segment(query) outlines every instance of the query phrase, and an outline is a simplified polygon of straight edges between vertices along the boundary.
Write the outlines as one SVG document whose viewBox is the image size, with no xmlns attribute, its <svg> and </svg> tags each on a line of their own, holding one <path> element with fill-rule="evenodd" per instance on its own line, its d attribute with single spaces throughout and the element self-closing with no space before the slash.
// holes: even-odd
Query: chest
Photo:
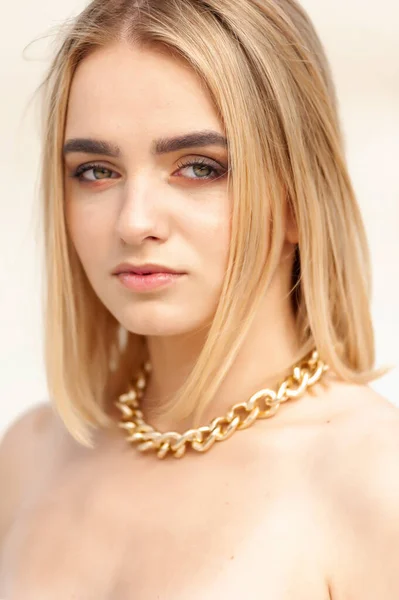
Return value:
<svg viewBox="0 0 399 600">
<path fill-rule="evenodd" d="M 182 468 L 172 464 L 160 466 L 153 462 L 144 470 L 129 468 L 121 461 L 118 465 L 106 462 L 99 469 L 92 462 L 60 472 L 35 498 L 27 500 L 7 540 L 0 592 L 15 597 L 38 599 L 126 600 L 131 597 L 140 600 L 176 600 L 250 597 L 254 599 L 294 600 L 309 599 L 309 589 L 320 588 L 317 598 L 323 599 L 325 594 L 322 570 L 315 568 L 318 548 L 306 493 L 292 481 L 269 474 L 270 481 L 256 468 L 239 470 L 233 465 L 225 465 L 221 470 L 208 472 L 203 465 L 195 471 L 189 466 Z"/>
</svg>

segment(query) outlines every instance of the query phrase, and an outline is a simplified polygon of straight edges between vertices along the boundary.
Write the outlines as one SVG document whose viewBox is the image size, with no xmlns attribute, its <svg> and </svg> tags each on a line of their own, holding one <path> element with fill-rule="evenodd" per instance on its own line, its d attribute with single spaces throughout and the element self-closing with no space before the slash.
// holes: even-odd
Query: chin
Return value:
<svg viewBox="0 0 399 600">
<path fill-rule="evenodd" d="M 183 308 L 177 303 L 173 306 L 162 303 L 157 307 L 155 303 L 144 306 L 136 306 L 125 307 L 124 310 L 112 311 L 115 317 L 122 326 L 128 331 L 136 335 L 149 336 L 176 336 L 191 333 L 206 326 L 208 320 L 205 313 L 202 319 L 200 307 L 196 307 L 192 305 Z"/>
</svg>

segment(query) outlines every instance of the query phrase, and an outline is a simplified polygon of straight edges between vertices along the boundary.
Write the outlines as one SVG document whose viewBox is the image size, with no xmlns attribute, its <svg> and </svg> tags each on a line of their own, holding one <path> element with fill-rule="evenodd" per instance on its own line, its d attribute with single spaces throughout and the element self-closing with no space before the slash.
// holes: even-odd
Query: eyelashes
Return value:
<svg viewBox="0 0 399 600">
<path fill-rule="evenodd" d="M 104 166 L 99 163 L 87 163 L 77 167 L 72 176 L 72 177 L 84 182 L 93 181 L 98 181 L 107 177 L 94 178 L 94 179 L 82 177 L 86 173 L 90 173 L 90 171 L 95 171 L 100 172 L 104 175 L 111 174 L 111 178 L 117 178 L 120 176 L 116 172 L 109 168 Z M 112 177 L 112 175 L 117 175 L 117 177 Z"/>
<path fill-rule="evenodd" d="M 71 176 L 83 183 L 90 183 L 107 179 L 117 179 L 121 176 L 116 172 L 100 163 L 94 162 L 80 165 L 74 170 Z M 202 157 L 202 158 L 189 159 L 185 161 L 181 161 L 178 165 L 178 171 L 190 168 L 194 169 L 197 168 L 203 171 L 209 171 L 213 174 L 196 177 L 182 177 L 196 181 L 205 180 L 213 180 L 221 177 L 229 171 L 214 161 Z M 90 178 L 90 172 L 93 172 Z"/>
<path fill-rule="evenodd" d="M 215 179 L 220 177 L 227 171 L 219 165 L 213 161 L 209 161 L 208 159 L 203 158 L 199 159 L 197 158 L 195 159 L 190 159 L 184 162 L 178 164 L 178 168 L 182 169 L 190 167 L 200 167 L 201 169 L 206 168 L 211 170 L 214 174 L 213 176 L 194 178 L 195 179 Z"/>
</svg>

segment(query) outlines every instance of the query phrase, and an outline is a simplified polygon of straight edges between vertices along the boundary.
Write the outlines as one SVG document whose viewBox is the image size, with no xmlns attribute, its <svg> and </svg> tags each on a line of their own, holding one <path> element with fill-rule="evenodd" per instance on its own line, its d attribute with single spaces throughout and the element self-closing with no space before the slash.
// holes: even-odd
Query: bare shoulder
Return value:
<svg viewBox="0 0 399 600">
<path fill-rule="evenodd" d="M 332 397 L 336 407 L 327 423 L 331 426 L 326 439 L 329 443 L 334 442 L 333 452 L 331 452 L 331 459 L 336 461 L 337 473 L 345 473 L 345 463 L 349 470 L 356 465 L 356 473 L 360 476 L 366 474 L 371 475 L 371 471 L 376 465 L 376 461 L 385 460 L 392 460 L 398 462 L 399 442 L 399 408 L 387 399 L 368 386 L 362 386 L 342 384 L 333 388 Z"/>
<path fill-rule="evenodd" d="M 359 502 L 358 506 L 369 501 L 375 509 L 381 508 L 392 500 L 395 491 L 395 500 L 399 500 L 399 411 L 398 407 L 367 386 L 352 386 L 349 393 L 348 409 L 332 421 L 330 440 L 333 444 L 331 455 L 331 483 L 337 486 L 344 485 L 349 486 L 354 498 Z"/>
<path fill-rule="evenodd" d="M 368 386 L 336 383 L 329 394 L 329 401 L 331 413 L 331 419 L 327 421 L 331 426 L 331 436 L 337 438 L 337 442 L 341 439 L 340 447 L 351 457 L 360 460 L 366 448 L 370 449 L 372 444 L 381 444 L 386 445 L 395 440 L 395 432 L 399 424 L 399 408 L 390 401 Z"/>
<path fill-rule="evenodd" d="M 0 440 L 0 487 L 2 491 L 2 498 L 0 514 L 0 542 L 6 531 L 26 491 L 32 483 L 43 463 L 44 450 L 48 445 L 49 437 L 54 430 L 55 416 L 51 405 L 44 402 L 35 405 L 16 418 L 7 429 Z"/>
<path fill-rule="evenodd" d="M 25 454 L 27 449 L 32 450 L 32 445 L 35 445 L 49 429 L 54 420 L 54 412 L 50 404 L 46 402 L 42 402 L 34 405 L 18 416 L 14 420 L 8 427 L 0 440 L 0 455 L 2 460 L 18 459 L 19 456 Z"/>
<path fill-rule="evenodd" d="M 399 409 L 392 403 L 367 386 L 340 386 L 334 392 L 344 394 L 336 401 L 340 409 L 324 429 L 318 442 L 319 458 L 315 461 L 321 489 L 322 509 L 326 517 L 329 545 L 329 554 L 331 570 L 330 579 L 333 600 L 349 597 L 358 597 L 364 600 L 393 600 L 399 597 L 399 576 L 397 569 L 399 558 Z"/>
</svg>

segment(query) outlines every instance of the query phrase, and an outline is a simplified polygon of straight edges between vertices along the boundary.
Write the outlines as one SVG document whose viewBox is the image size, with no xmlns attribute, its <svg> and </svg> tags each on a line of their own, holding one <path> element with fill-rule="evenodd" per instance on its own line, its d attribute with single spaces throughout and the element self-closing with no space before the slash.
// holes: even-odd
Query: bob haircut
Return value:
<svg viewBox="0 0 399 600">
<path fill-rule="evenodd" d="M 364 384 L 381 375 L 375 368 L 374 336 L 370 311 L 371 278 L 369 252 L 364 227 L 347 168 L 337 108 L 336 94 L 325 51 L 305 11 L 293 0 L 93 0 L 81 14 L 66 24 L 51 66 L 43 83 L 43 121 L 42 188 L 46 290 L 45 309 L 45 364 L 50 397 L 70 434 L 84 446 L 94 448 L 90 429 L 115 425 L 105 409 L 106 402 L 124 392 L 145 359 L 145 337 L 126 331 L 100 301 L 92 289 L 68 234 L 64 208 L 64 169 L 62 151 L 69 91 L 74 73 L 80 62 L 99 48 L 121 41 L 182 58 L 200 77 L 211 96 L 229 141 L 229 183 L 232 192 L 231 239 L 228 262 L 221 296 L 200 355 L 189 377 L 162 411 L 171 418 L 193 415 L 196 426 L 235 358 L 276 269 L 284 240 L 283 211 L 289 206 L 299 231 L 293 266 L 291 296 L 300 348 L 296 361 L 315 348 L 339 379 Z M 266 236 L 267 221 L 271 222 L 270 236 Z"/>
</svg>

